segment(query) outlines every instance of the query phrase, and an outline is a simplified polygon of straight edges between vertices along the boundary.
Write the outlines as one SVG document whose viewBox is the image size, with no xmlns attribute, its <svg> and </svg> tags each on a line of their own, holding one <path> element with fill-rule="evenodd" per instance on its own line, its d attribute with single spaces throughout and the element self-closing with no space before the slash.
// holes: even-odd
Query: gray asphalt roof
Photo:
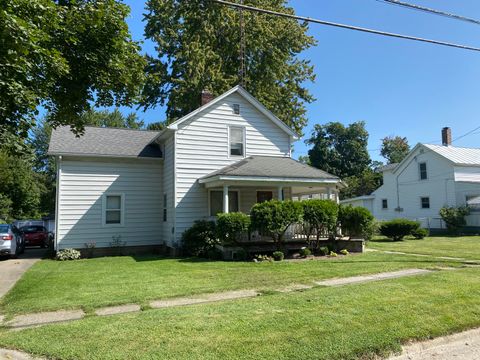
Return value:
<svg viewBox="0 0 480 360">
<path fill-rule="evenodd" d="M 68 126 L 64 126 L 53 129 L 48 152 L 52 155 L 80 155 L 103 156 L 128 157 L 137 157 L 158 158 L 163 156 L 159 147 L 155 145 L 150 145 L 151 141 L 159 134 L 159 131 L 151 131 L 113 128 L 89 127 L 85 127 L 85 133 L 79 137 L 75 136 Z"/>
<path fill-rule="evenodd" d="M 233 164 L 211 173 L 203 177 L 202 179 L 207 179 L 218 175 L 229 176 L 246 176 L 269 177 L 296 178 L 317 179 L 340 179 L 337 177 L 324 171 L 302 163 L 291 158 L 287 157 L 257 156 L 252 156 L 241 160 Z"/>
</svg>

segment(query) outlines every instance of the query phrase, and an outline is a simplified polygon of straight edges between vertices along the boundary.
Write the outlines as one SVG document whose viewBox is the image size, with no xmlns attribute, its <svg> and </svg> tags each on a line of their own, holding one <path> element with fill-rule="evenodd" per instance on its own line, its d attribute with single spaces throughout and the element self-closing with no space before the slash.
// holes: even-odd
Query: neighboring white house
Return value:
<svg viewBox="0 0 480 360">
<path fill-rule="evenodd" d="M 342 200 L 341 204 L 351 204 L 355 206 L 363 206 L 371 210 L 374 216 L 380 220 L 388 220 L 396 218 L 406 218 L 420 220 L 424 227 L 435 228 L 444 228 L 438 212 L 443 206 L 461 206 L 470 205 L 472 212 L 467 218 L 467 226 L 480 227 L 480 149 L 456 147 L 451 145 L 451 132 L 450 128 L 443 128 L 442 133 L 443 145 L 417 144 L 401 163 L 388 165 L 381 168 L 383 175 L 383 184 L 369 196 Z"/>
<path fill-rule="evenodd" d="M 75 137 L 68 127 L 60 127 L 53 131 L 48 153 L 57 157 L 58 167 L 56 213 L 56 248 L 84 248 L 87 243 L 95 242 L 97 247 L 110 247 L 116 240 L 131 246 L 165 245 L 174 248 L 180 246 L 181 235 L 195 220 L 213 218 L 218 212 L 241 211 L 247 213 L 255 203 L 274 198 L 288 199 L 317 194 L 338 201 L 338 193 L 343 184 L 339 178 L 291 159 L 291 149 L 297 135 L 246 91 L 238 86 L 214 99 L 203 93 L 201 107 L 171 124 L 162 131 L 148 131 L 87 127 L 83 136 Z"/>
</svg>

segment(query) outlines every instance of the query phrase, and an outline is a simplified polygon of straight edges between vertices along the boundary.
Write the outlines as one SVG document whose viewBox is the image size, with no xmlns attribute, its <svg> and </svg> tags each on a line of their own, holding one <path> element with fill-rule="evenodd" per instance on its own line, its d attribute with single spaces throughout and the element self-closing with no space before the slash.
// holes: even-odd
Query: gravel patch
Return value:
<svg viewBox="0 0 480 360">
<path fill-rule="evenodd" d="M 70 311 L 63 310 L 59 311 L 51 312 L 36 313 L 32 314 L 20 315 L 15 317 L 10 321 L 5 324 L 14 330 L 20 330 L 24 328 L 31 327 L 40 326 L 54 323 L 67 321 L 76 320 L 83 318 L 86 314 L 81 310 L 72 310 Z"/>
<path fill-rule="evenodd" d="M 43 358 L 32 357 L 32 356 L 26 353 L 14 350 L 2 349 L 0 349 L 0 359 L 5 360 L 43 360 Z"/>
<path fill-rule="evenodd" d="M 190 305 L 202 303 L 206 303 L 226 300 L 230 300 L 253 297 L 254 297 L 260 294 L 254 290 L 242 290 L 238 291 L 233 291 L 220 293 L 216 293 L 200 295 L 196 297 L 188 298 L 179 298 L 164 300 L 158 300 L 150 302 L 150 306 L 153 308 L 164 308 L 169 307 Z"/>
<path fill-rule="evenodd" d="M 95 314 L 99 316 L 105 316 L 119 314 L 134 312 L 137 312 L 141 310 L 140 305 L 134 304 L 129 304 L 125 305 L 117 306 L 101 308 L 96 310 Z"/>
<path fill-rule="evenodd" d="M 480 329 L 475 329 L 460 333 L 425 341 L 419 342 L 404 346 L 401 355 L 391 357 L 387 360 L 450 360 L 454 359 L 463 360 L 476 360 L 480 359 Z"/>
<path fill-rule="evenodd" d="M 365 275 L 350 277 L 333 279 L 316 282 L 314 282 L 318 285 L 325 286 L 339 286 L 358 283 L 363 283 L 373 281 L 378 281 L 387 279 L 391 279 L 409 276 L 419 275 L 424 274 L 431 273 L 431 270 L 417 269 L 408 269 L 404 270 L 391 272 L 387 272 L 369 275 Z"/>
</svg>

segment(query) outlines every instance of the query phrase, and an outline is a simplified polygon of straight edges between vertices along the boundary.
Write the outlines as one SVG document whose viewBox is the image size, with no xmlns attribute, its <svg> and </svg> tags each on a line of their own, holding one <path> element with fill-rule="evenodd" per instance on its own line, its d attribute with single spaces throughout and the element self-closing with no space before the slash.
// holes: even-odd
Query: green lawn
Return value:
<svg viewBox="0 0 480 360">
<path fill-rule="evenodd" d="M 458 331 L 480 325 L 480 269 L 471 268 L 454 271 L 439 271 L 426 275 L 332 288 L 318 287 L 304 292 L 266 295 L 252 299 L 157 310 L 147 310 L 141 313 L 100 318 L 90 317 L 79 321 L 14 332 L 0 331 L 0 346 L 23 349 L 34 354 L 61 359 L 301 359 L 366 359 L 375 354 L 384 354 L 400 349 L 400 344 L 410 339 L 422 339 Z M 49 293 L 55 299 L 55 290 Z"/>
<path fill-rule="evenodd" d="M 394 242 L 383 238 L 376 239 L 369 242 L 368 247 L 373 249 L 395 251 L 440 256 L 456 257 L 476 260 L 480 260 L 480 236 L 448 237 L 433 236 L 420 240 L 416 240 L 408 239 L 401 241 Z"/>
<path fill-rule="evenodd" d="M 98 307 L 135 302 L 143 305 L 147 304 L 148 300 L 175 297 L 202 293 L 241 289 L 269 290 L 295 283 L 307 283 L 317 280 L 410 268 L 430 268 L 447 263 L 440 260 L 378 253 L 367 253 L 333 259 L 296 262 L 265 263 L 241 262 L 215 262 L 186 259 L 164 259 L 156 257 L 111 257 L 65 262 L 44 260 L 35 264 L 0 302 L 0 312 L 7 315 L 72 308 L 82 308 L 88 311 Z"/>
</svg>

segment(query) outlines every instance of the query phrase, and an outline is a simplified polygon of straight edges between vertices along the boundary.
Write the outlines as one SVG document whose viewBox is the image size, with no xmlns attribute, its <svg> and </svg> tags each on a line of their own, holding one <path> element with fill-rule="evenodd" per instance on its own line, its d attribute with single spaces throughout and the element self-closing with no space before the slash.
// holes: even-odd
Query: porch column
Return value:
<svg viewBox="0 0 480 360">
<path fill-rule="evenodd" d="M 228 213 L 229 211 L 229 187 L 228 185 L 224 185 L 223 188 L 223 213 Z"/>
<path fill-rule="evenodd" d="M 283 199 L 283 188 L 282 186 L 278 186 L 278 191 L 277 196 L 278 194 L 278 200 L 282 201 Z"/>
<path fill-rule="evenodd" d="M 341 203 L 340 202 L 339 195 L 339 191 L 337 188 L 335 191 L 335 199 L 337 204 Z"/>
<path fill-rule="evenodd" d="M 330 200 L 331 200 L 331 188 L 329 187 L 327 187 L 327 199 Z"/>
</svg>

